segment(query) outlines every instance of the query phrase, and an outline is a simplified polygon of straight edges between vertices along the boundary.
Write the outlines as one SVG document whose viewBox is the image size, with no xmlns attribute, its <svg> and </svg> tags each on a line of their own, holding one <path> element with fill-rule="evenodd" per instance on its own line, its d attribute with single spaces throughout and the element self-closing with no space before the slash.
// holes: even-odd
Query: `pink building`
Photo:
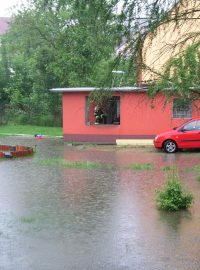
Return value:
<svg viewBox="0 0 200 270">
<path fill-rule="evenodd" d="M 96 142 L 115 143 L 116 139 L 149 138 L 153 138 L 156 134 L 167 130 L 179 125 L 193 117 L 199 116 L 199 112 L 197 108 L 200 103 L 199 101 L 195 104 L 188 103 L 181 106 L 175 99 L 163 106 L 165 99 L 160 93 L 152 100 L 147 95 L 147 89 L 144 87 L 123 87 L 119 88 L 112 88 L 113 94 L 106 107 L 102 109 L 99 115 L 100 121 L 95 118 L 95 105 L 89 103 L 88 98 L 90 92 L 95 90 L 95 88 L 61 88 L 51 89 L 52 92 L 61 92 L 63 96 L 63 133 L 65 141 L 84 142 Z"/>
<path fill-rule="evenodd" d="M 95 112 L 95 105 L 88 102 L 88 97 L 91 91 L 95 91 L 95 88 L 64 88 L 52 89 L 52 92 L 61 92 L 63 95 L 63 133 L 65 141 L 92 142 L 102 142 L 115 143 L 116 139 L 125 138 L 152 138 L 159 133 L 170 129 L 181 124 L 191 118 L 199 116 L 200 100 L 195 102 L 188 102 L 181 105 L 175 97 L 168 103 L 162 94 L 157 95 L 153 100 L 148 98 L 146 87 L 123 87 L 121 88 L 112 88 L 113 95 L 106 107 L 102 108 L 97 112 Z M 155 33 L 149 33 L 144 41 L 143 48 L 142 57 L 145 64 L 146 70 L 139 68 L 138 77 L 138 85 L 144 82 L 160 81 L 160 77 L 157 75 L 164 72 L 166 64 L 171 57 L 176 57 L 183 52 L 183 50 L 197 40 L 187 38 L 191 36 L 195 36 L 194 33 L 199 33 L 200 21 L 195 19 L 200 13 L 200 1 L 180 1 L 179 7 L 182 12 L 186 14 L 184 21 L 176 28 L 173 20 L 161 25 L 157 28 Z M 95 120 L 95 114 L 98 118 L 102 121 Z M 138 64 L 140 68 L 140 59 L 138 59 Z M 193 14 L 191 10 L 197 10 Z M 179 42 L 185 40 L 185 42 Z"/>
</svg>

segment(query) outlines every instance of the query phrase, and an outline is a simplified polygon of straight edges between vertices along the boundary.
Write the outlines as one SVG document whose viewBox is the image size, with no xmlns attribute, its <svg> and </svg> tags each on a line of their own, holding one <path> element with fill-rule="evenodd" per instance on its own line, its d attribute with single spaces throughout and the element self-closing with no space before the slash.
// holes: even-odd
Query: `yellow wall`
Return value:
<svg viewBox="0 0 200 270">
<path fill-rule="evenodd" d="M 164 25 L 159 26 L 154 34 L 149 34 L 144 43 L 143 50 L 143 55 L 144 63 L 151 69 L 143 71 L 143 81 L 153 80 L 157 79 L 162 72 L 165 65 L 170 58 L 183 52 L 186 47 L 187 46 L 200 39 L 200 0 L 185 0 L 176 7 L 171 11 L 172 16 L 174 15 L 177 8 L 179 14 L 184 12 L 191 13 L 186 15 L 186 19 L 180 20 L 177 26 L 174 21 Z M 199 11 L 193 12 L 191 11 L 199 9 Z M 192 36 L 192 38 L 188 39 L 189 36 Z"/>
</svg>

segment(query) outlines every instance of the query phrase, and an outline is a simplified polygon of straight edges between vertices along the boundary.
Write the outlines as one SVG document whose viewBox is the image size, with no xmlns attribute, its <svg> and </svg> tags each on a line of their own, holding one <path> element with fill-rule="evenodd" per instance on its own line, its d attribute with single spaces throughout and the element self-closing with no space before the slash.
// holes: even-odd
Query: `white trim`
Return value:
<svg viewBox="0 0 200 270">
<path fill-rule="evenodd" d="M 75 88 L 53 88 L 49 90 L 52 92 L 91 92 L 97 90 L 102 90 L 103 88 L 87 87 L 77 87 Z M 116 92 L 146 92 L 147 90 L 147 88 L 145 87 L 138 87 L 134 86 L 132 87 L 120 87 L 108 88 L 104 88 L 105 91 L 106 90 L 110 90 Z"/>
</svg>

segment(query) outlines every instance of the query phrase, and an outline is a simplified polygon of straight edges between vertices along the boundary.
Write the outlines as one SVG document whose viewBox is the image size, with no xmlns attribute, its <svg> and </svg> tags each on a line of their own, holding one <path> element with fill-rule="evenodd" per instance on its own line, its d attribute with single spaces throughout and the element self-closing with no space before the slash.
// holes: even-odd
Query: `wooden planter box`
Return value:
<svg viewBox="0 0 200 270">
<path fill-rule="evenodd" d="M 15 146 L 1 145 L 0 146 L 0 158 L 4 158 L 21 157 L 31 155 L 34 153 L 33 149 L 32 147 L 28 147 L 19 145 Z"/>
</svg>

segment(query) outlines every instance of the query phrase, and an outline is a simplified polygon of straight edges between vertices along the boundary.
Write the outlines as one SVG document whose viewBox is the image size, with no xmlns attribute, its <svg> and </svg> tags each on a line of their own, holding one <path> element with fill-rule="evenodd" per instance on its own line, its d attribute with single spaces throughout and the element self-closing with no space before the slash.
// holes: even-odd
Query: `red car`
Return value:
<svg viewBox="0 0 200 270">
<path fill-rule="evenodd" d="M 189 148 L 200 148 L 200 118 L 196 118 L 188 121 L 177 128 L 174 128 L 173 130 L 159 134 L 154 138 L 154 146 L 159 149 L 163 149 L 168 153 L 173 153 L 177 151 L 178 149 Z"/>
</svg>

